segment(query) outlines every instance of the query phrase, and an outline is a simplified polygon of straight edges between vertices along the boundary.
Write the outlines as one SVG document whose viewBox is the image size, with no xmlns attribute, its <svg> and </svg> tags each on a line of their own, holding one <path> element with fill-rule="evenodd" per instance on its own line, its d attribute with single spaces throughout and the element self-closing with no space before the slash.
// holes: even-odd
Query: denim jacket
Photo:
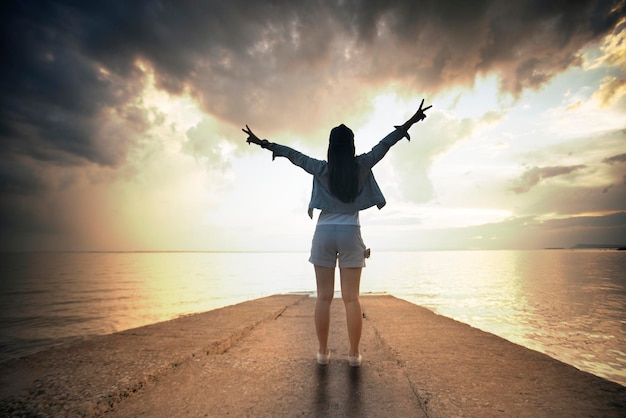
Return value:
<svg viewBox="0 0 626 418">
<path fill-rule="evenodd" d="M 344 203 L 332 194 L 330 190 L 328 176 L 328 165 L 326 161 L 314 159 L 289 147 L 273 143 L 267 144 L 266 148 L 272 151 L 273 159 L 277 156 L 288 158 L 293 164 L 300 167 L 313 176 L 312 193 L 308 208 L 308 215 L 313 218 L 313 208 L 334 213 L 354 213 L 375 206 L 380 209 L 387 203 L 372 173 L 372 167 L 378 163 L 386 154 L 390 148 L 406 135 L 406 131 L 398 128 L 383 139 L 367 153 L 359 155 L 356 159 L 359 169 L 359 192 L 354 202 Z"/>
</svg>

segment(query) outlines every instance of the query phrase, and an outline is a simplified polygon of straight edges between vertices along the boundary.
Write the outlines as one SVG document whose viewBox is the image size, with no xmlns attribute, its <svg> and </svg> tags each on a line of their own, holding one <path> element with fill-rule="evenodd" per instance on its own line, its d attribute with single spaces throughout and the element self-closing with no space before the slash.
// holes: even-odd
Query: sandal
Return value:
<svg viewBox="0 0 626 418">
<path fill-rule="evenodd" d="M 359 354 L 355 356 L 348 356 L 349 364 L 352 367 L 360 367 L 361 365 L 362 360 L 362 356 L 363 355 Z"/>
<path fill-rule="evenodd" d="M 330 350 L 328 350 L 327 354 L 322 354 L 318 352 L 317 355 L 317 363 L 320 365 L 326 365 L 329 363 L 330 355 Z"/>
</svg>

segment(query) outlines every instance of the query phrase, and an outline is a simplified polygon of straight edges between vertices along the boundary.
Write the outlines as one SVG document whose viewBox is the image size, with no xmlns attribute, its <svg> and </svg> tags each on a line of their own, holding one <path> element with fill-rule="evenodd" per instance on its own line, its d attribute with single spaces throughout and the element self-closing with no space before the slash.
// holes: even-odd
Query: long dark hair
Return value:
<svg viewBox="0 0 626 418">
<path fill-rule="evenodd" d="M 354 135 L 351 129 L 343 124 L 331 129 L 328 150 L 329 185 L 331 193 L 344 203 L 349 203 L 354 202 L 358 193 L 359 183 L 358 168 L 355 156 Z"/>
</svg>

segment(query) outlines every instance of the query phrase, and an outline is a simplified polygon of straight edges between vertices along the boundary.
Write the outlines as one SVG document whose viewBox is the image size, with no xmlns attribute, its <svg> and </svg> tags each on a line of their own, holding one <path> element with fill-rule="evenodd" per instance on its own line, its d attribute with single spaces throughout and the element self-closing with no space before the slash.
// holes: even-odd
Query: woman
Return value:
<svg viewBox="0 0 626 418">
<path fill-rule="evenodd" d="M 350 366 L 360 367 L 362 359 L 359 349 L 362 326 L 362 315 L 359 294 L 361 272 L 369 253 L 362 241 L 360 230 L 359 212 L 375 205 L 380 209 L 386 204 L 385 199 L 372 173 L 372 167 L 382 159 L 390 148 L 405 136 L 409 141 L 408 129 L 414 124 L 426 118 L 425 111 L 431 107 L 422 108 L 424 99 L 412 117 L 384 138 L 368 153 L 355 156 L 354 133 L 343 124 L 332 129 L 330 133 L 327 161 L 318 160 L 307 156 L 291 148 L 259 139 L 247 125 L 243 131 L 248 135 L 247 142 L 256 144 L 273 152 L 273 159 L 277 156 L 285 157 L 314 176 L 312 193 L 308 209 L 309 215 L 312 219 L 313 209 L 321 209 L 312 243 L 310 261 L 314 266 L 317 285 L 317 297 L 315 311 L 315 326 L 319 344 L 317 362 L 321 365 L 328 364 L 330 356 L 328 341 L 330 318 L 330 307 L 334 292 L 335 268 L 338 260 L 340 272 L 342 298 L 345 306 L 350 347 L 348 357 Z"/>
</svg>

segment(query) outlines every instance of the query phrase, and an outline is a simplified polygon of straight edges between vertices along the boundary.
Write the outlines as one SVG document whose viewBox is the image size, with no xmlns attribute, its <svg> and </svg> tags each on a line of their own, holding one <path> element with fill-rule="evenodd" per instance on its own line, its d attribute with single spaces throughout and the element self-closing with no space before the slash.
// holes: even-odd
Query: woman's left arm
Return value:
<svg viewBox="0 0 626 418">
<path fill-rule="evenodd" d="M 242 131 L 249 135 L 246 141 L 249 144 L 253 143 L 260 146 L 265 149 L 272 151 L 272 159 L 274 159 L 278 156 L 286 157 L 295 165 L 300 167 L 307 172 L 314 175 L 320 173 L 326 163 L 323 161 L 312 158 L 300 152 L 289 147 L 271 142 L 266 139 L 261 139 L 251 131 L 247 124 L 246 129 L 242 129 Z"/>
<path fill-rule="evenodd" d="M 255 135 L 246 123 L 246 128 L 241 130 L 245 133 L 249 135 L 246 141 L 248 144 L 252 144 L 252 143 L 260 146 L 265 149 L 268 149 L 269 147 L 270 142 L 266 139 L 261 140 L 256 134 Z"/>
</svg>

